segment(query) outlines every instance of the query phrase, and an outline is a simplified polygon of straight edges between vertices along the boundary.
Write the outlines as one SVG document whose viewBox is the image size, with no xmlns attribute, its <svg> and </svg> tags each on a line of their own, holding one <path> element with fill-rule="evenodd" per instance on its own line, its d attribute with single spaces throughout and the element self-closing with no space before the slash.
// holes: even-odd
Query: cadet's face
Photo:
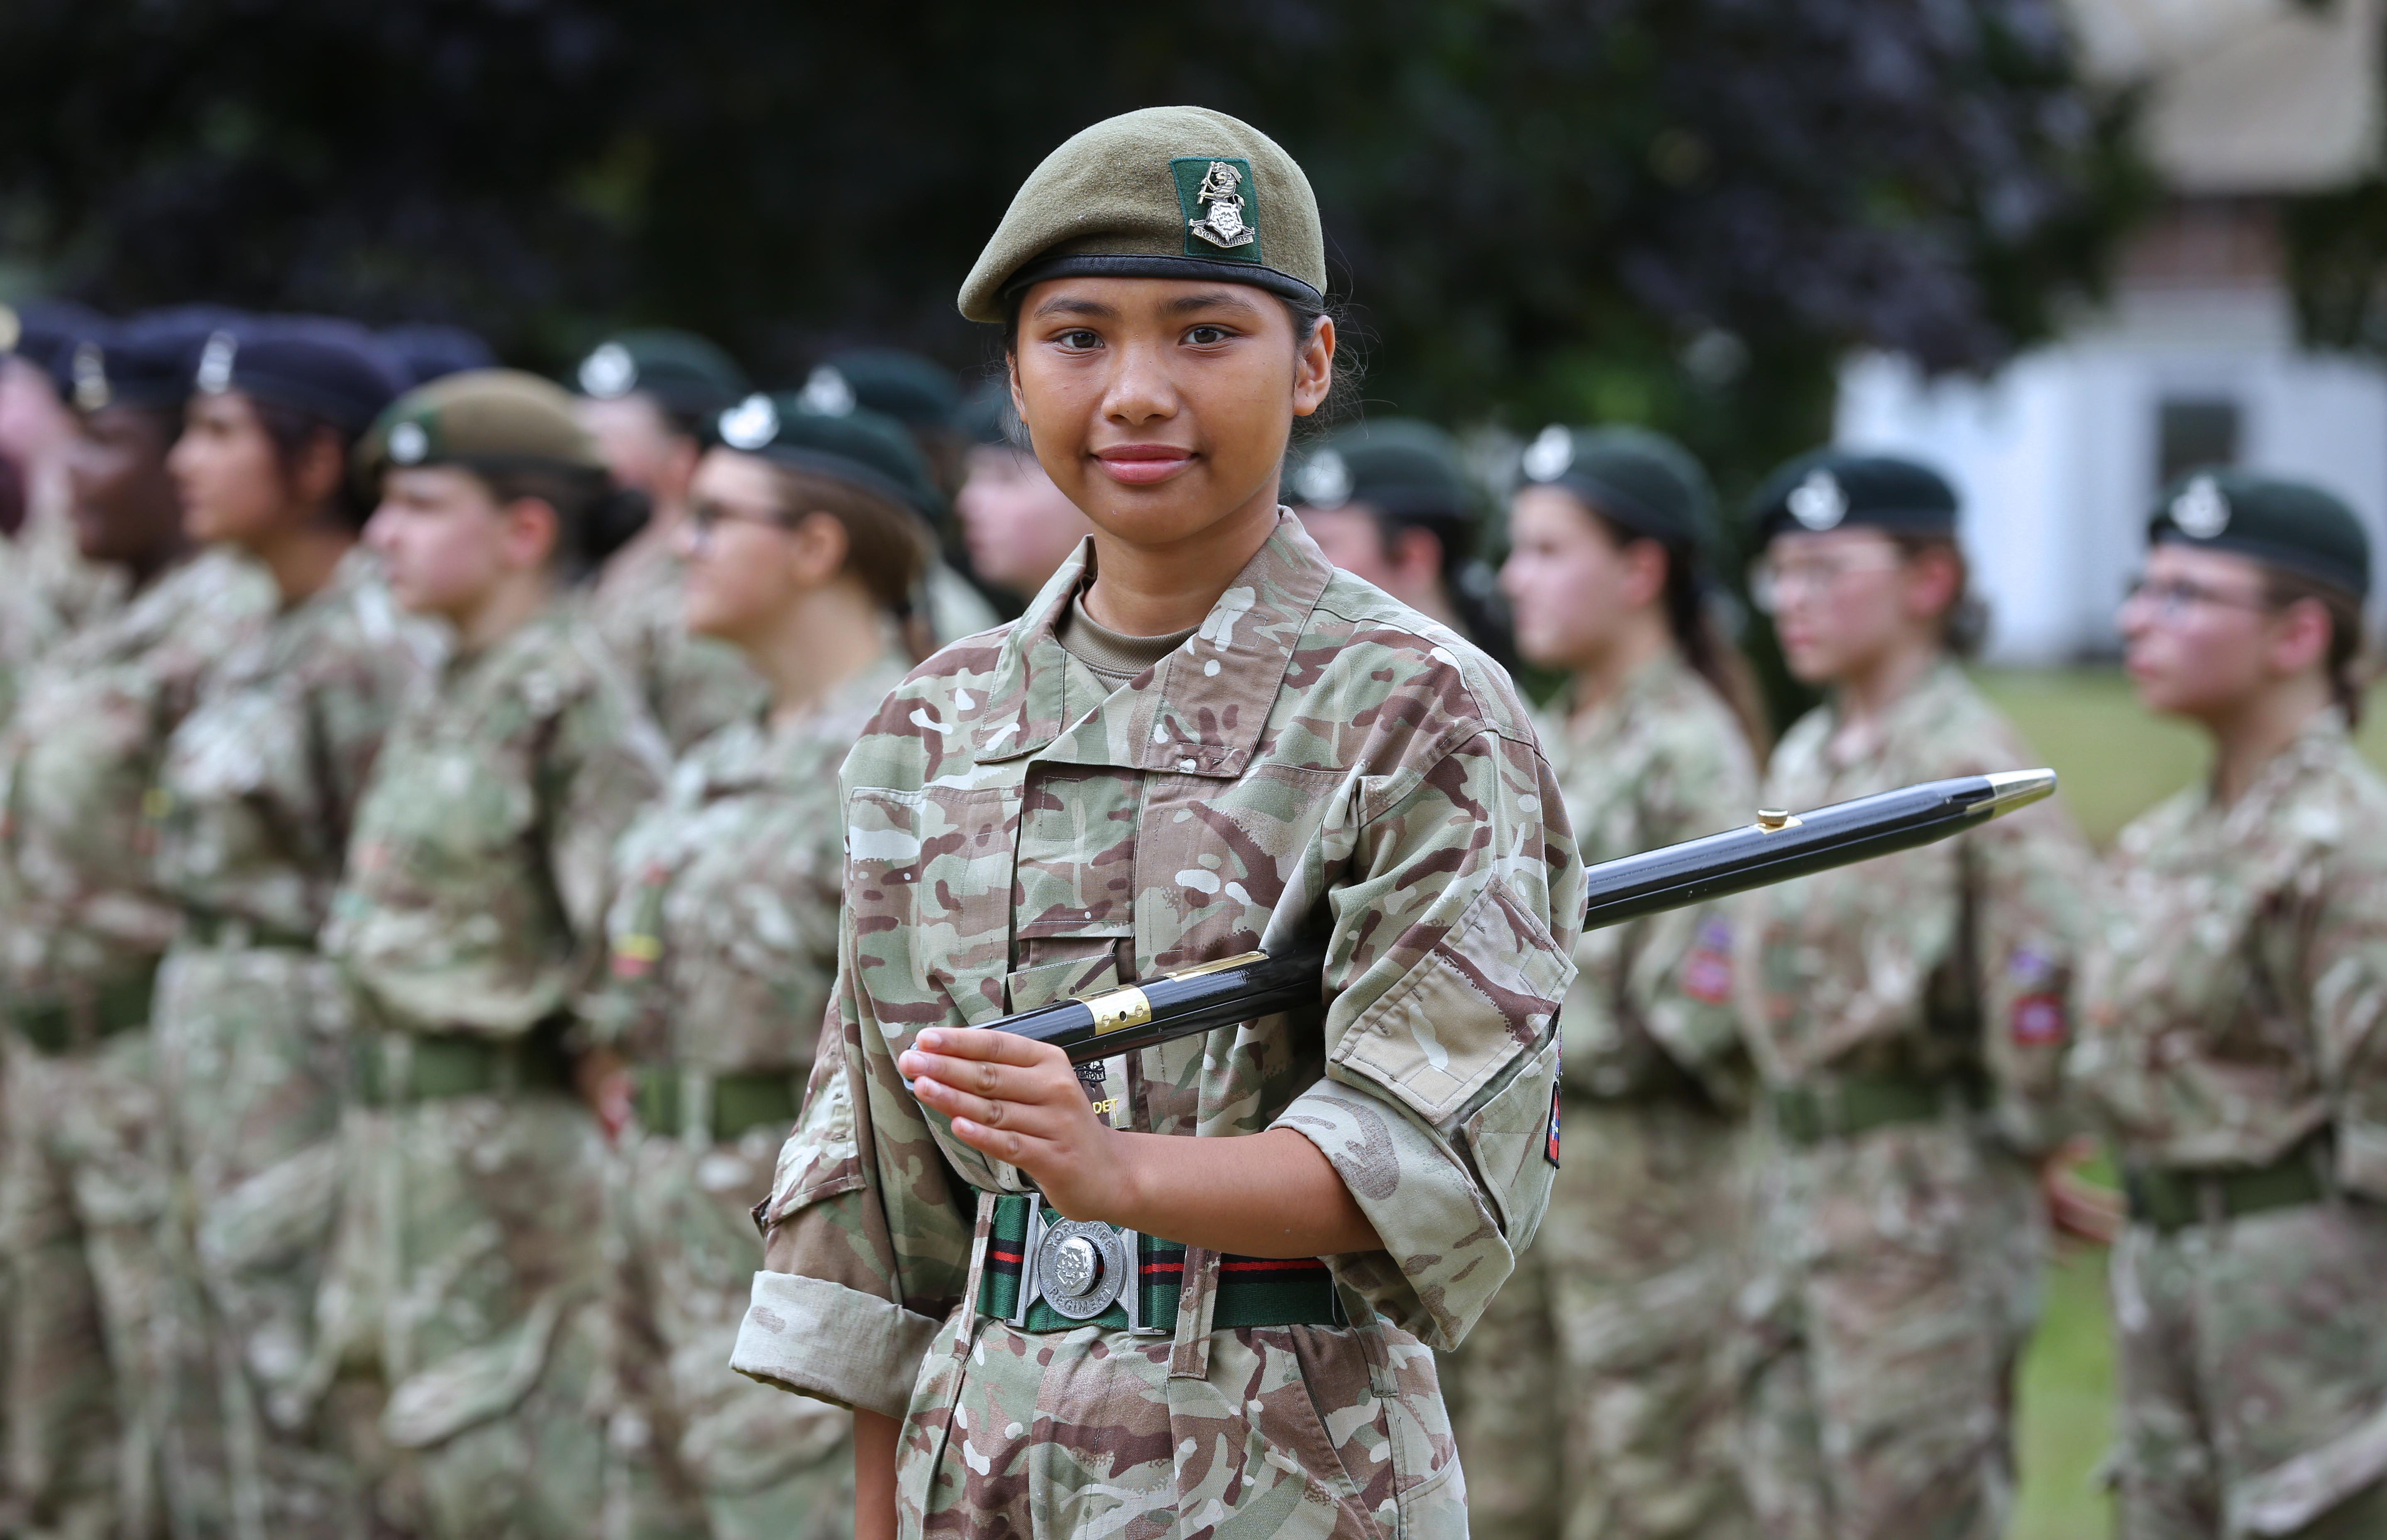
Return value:
<svg viewBox="0 0 2387 1540">
<path fill-rule="evenodd" d="M 974 448 L 968 454 L 966 478 L 954 501 L 971 566 L 980 578 L 1024 597 L 1033 596 L 1094 526 L 1058 486 L 1032 455 L 1002 446 Z"/>
<path fill-rule="evenodd" d="M 1890 537 L 1868 529 L 1779 535 L 1765 552 L 1777 632 L 1788 670 L 1804 684 L 1825 685 L 1859 674 L 1915 635 L 1917 597 L 1910 562 Z M 1927 622 L 1934 612 L 1926 609 L 1921 617 Z"/>
<path fill-rule="evenodd" d="M 73 415 L 59 399 L 47 372 L 13 355 L 0 359 L 0 455 L 29 468 L 67 451 L 76 433 Z"/>
<path fill-rule="evenodd" d="M 660 408 L 650 398 L 636 392 L 618 398 L 580 398 L 575 404 L 576 413 L 595 441 L 600 455 L 618 483 L 666 502 L 683 497 L 699 452 L 694 441 L 678 433 Z"/>
<path fill-rule="evenodd" d="M 2125 663 L 2142 701 L 2154 711 L 2200 718 L 2223 716 L 2251 699 L 2271 681 L 2269 648 L 2280 613 L 2267 603 L 2263 568 L 2250 558 L 2166 542 L 2149 550 L 2142 580 L 2116 615 L 2125 644 Z"/>
<path fill-rule="evenodd" d="M 1335 567 L 1398 596 L 1403 588 L 1376 515 L 1364 505 L 1346 504 L 1332 511 L 1305 506 L 1296 511 L 1305 529 L 1319 545 L 1323 555 Z"/>
<path fill-rule="evenodd" d="M 110 406 L 82 415 L 69 458 L 76 541 L 84 557 L 95 562 L 145 565 L 180 540 L 180 508 L 165 461 L 173 428 L 165 414 L 139 408 Z"/>
<path fill-rule="evenodd" d="M 1651 603 L 1664 585 L 1664 557 L 1655 541 L 1620 542 L 1569 493 L 1553 487 L 1528 486 L 1516 493 L 1510 515 L 1511 552 L 1500 570 L 1500 586 L 1510 600 L 1516 639 L 1521 654 L 1536 664 L 1564 668 L 1586 667 L 1614 645 L 1627 616 Z"/>
<path fill-rule="evenodd" d="M 381 558 L 393 596 L 410 611 L 461 621 L 476 612 L 503 580 L 511 566 L 508 511 L 477 476 L 452 465 L 391 469 L 385 474 L 381 501 L 366 526 L 364 540 Z"/>
<path fill-rule="evenodd" d="M 195 395 L 186 410 L 184 428 L 169 457 L 169 466 L 182 502 L 184 533 L 197 542 L 246 541 L 275 528 L 289 500 L 286 481 L 275 447 L 245 394 Z"/>
<path fill-rule="evenodd" d="M 1331 322 L 1321 321 L 1307 346 L 1296 347 L 1293 321 L 1274 297 L 1244 284 L 1138 278 L 1065 278 L 1038 283 L 1024 296 L 1013 360 L 1013 395 L 1040 461 L 1058 487 L 1108 538 L 1157 554 L 1176 549 L 1191 555 L 1230 529 L 1237 539 L 1273 524 L 1278 473 L 1294 416 L 1313 413 L 1331 387 L 1334 337 Z"/>
<path fill-rule="evenodd" d="M 777 480 L 766 461 L 749 454 L 718 448 L 707 453 L 695 476 L 692 490 L 693 521 L 682 527 L 678 543 L 688 562 L 685 585 L 685 620 L 690 631 L 732 641 L 765 631 L 797 598 L 797 574 L 789 559 L 790 539 Z"/>
</svg>

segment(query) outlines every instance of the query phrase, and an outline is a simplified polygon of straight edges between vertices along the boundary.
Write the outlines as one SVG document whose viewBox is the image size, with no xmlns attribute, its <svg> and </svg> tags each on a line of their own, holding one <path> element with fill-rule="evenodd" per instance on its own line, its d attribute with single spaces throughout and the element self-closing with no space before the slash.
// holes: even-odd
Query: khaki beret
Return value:
<svg viewBox="0 0 2387 1540">
<path fill-rule="evenodd" d="M 369 475 L 391 468 L 448 463 L 491 472 L 544 468 L 601 473 L 606 469 L 594 442 L 575 416 L 574 398 L 558 385 L 524 372 L 486 368 L 448 375 L 407 392 L 389 406 L 357 447 L 357 465 Z"/>
<path fill-rule="evenodd" d="M 1326 283 L 1322 234 L 1314 195 L 1300 167 L 1274 141 L 1234 118 L 1199 107 L 1142 108 L 1082 130 L 1049 155 L 1024 183 L 960 291 L 957 307 L 970 321 L 1002 322 L 1008 296 L 1033 283 L 1063 276 L 1124 276 L 1228 281 L 1254 285 L 1304 303 L 1320 304 Z"/>
</svg>

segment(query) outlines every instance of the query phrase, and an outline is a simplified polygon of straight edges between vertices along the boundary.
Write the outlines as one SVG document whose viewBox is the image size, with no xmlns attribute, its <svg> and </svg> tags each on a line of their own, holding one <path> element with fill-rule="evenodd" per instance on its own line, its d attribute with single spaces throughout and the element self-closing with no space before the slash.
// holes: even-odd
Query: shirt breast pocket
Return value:
<svg viewBox="0 0 2387 1540">
<path fill-rule="evenodd" d="M 851 917 L 859 980 L 880 1021 L 914 1029 L 960 1017 L 964 1024 L 979 1024 L 1004 1013 L 1011 962 L 1012 864 L 1018 798 L 1014 788 L 903 791 L 860 788 L 847 795 L 845 902 Z"/>
</svg>

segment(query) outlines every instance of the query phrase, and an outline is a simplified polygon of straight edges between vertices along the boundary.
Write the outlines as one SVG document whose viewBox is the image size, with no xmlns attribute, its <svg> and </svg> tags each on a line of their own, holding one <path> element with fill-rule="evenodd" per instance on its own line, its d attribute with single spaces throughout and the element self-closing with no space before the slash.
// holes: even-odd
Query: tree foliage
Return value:
<svg viewBox="0 0 2387 1540">
<path fill-rule="evenodd" d="M 736 0 L 12 0 L 0 18 L 0 232 L 9 256 L 56 285 L 109 307 L 191 298 L 466 322 L 514 358 L 554 367 L 603 325 L 665 321 L 714 334 L 770 378 L 840 340 L 891 339 L 970 366 L 990 345 L 953 314 L 953 292 L 1023 174 L 1067 133 L 1134 105 L 1194 101 L 1250 118 L 1304 161 L 1322 200 L 1333 272 L 1367 344 L 1370 403 L 1455 421 L 1636 418 L 1686 434 L 1733 486 L 1825 430 L 1833 360 L 1852 344 L 1898 347 L 1941 370 L 1985 367 L 2045 332 L 2065 296 L 2092 284 L 2139 186 L 2121 147 L 2119 117 L 2076 79 L 2055 0 L 1237 0 L 1156 8 L 922 0 L 906 6 L 816 6 Z"/>
</svg>

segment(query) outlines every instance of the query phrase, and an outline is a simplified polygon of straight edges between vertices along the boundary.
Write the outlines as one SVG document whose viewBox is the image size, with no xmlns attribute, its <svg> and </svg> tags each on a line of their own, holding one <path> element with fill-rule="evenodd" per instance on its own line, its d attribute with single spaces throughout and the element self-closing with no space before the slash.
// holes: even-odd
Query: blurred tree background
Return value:
<svg viewBox="0 0 2387 1540">
<path fill-rule="evenodd" d="M 1934 369 L 1982 369 L 2045 334 L 2069 297 L 2088 292 L 2147 190 L 2122 145 L 2127 104 L 2098 100 L 2076 76 L 2057 0 L 1262 0 L 1135 8 L 941 0 L 879 8 L 714 0 L 12 0 L 0 19 L 0 243 L 13 280 L 118 309 L 189 299 L 470 323 L 513 360 L 556 370 L 604 327 L 665 322 L 716 335 L 764 379 L 787 378 L 827 346 L 875 338 L 980 367 L 991 345 L 953 313 L 952 293 L 1025 171 L 1068 133 L 1135 105 L 1194 101 L 1249 118 L 1303 160 L 1324 205 L 1334 279 L 1364 347 L 1369 407 L 1529 430 L 1552 418 L 1643 421 L 1686 436 L 1736 493 L 1768 462 L 1826 434 L 1835 360 L 1851 345 L 1901 348 Z"/>
</svg>

